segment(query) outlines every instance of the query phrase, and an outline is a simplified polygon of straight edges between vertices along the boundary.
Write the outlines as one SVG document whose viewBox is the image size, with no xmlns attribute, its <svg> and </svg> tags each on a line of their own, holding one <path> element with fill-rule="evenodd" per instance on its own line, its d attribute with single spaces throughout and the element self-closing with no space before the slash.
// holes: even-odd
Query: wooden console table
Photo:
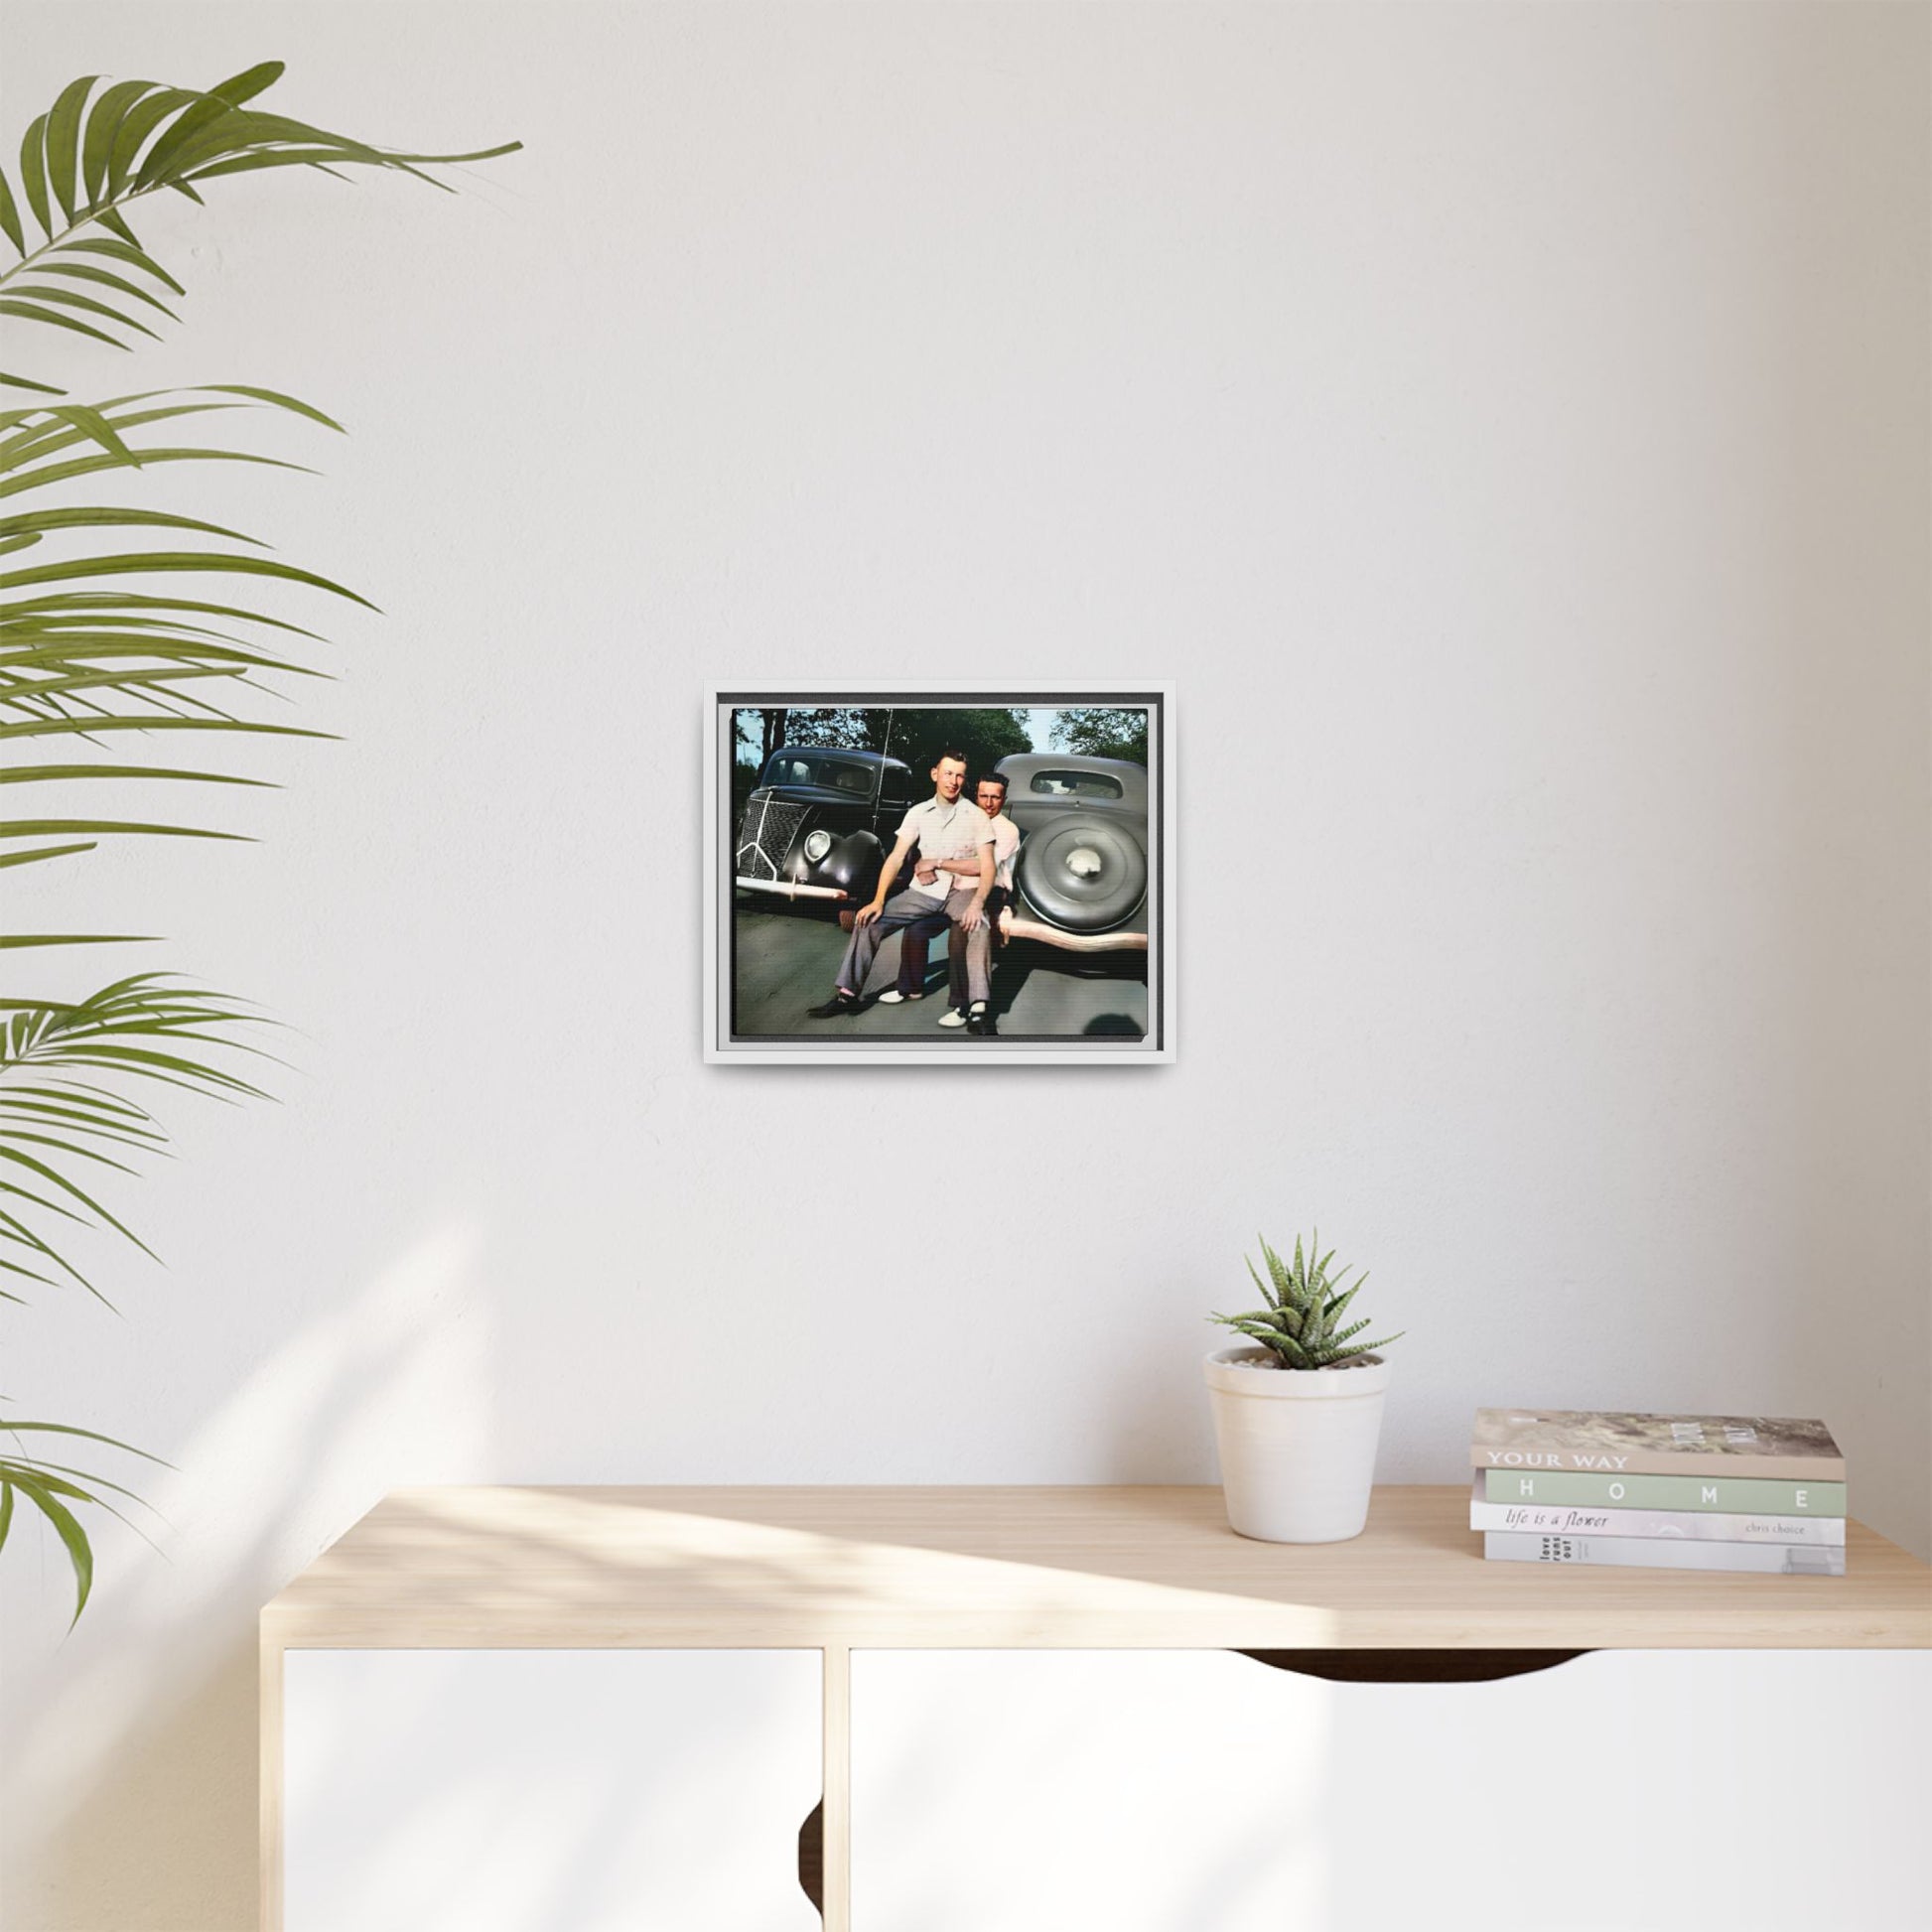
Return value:
<svg viewBox="0 0 1932 1932">
<path fill-rule="evenodd" d="M 1932 1649 L 1932 1571 L 1855 1521 L 1848 1528 L 1848 1576 L 1826 1579 L 1487 1564 L 1467 1523 L 1466 1487 L 1378 1488 L 1365 1534 L 1348 1544 L 1276 1547 L 1232 1535 L 1216 1487 L 549 1488 L 407 1489 L 385 1499 L 264 1608 L 261 1617 L 262 1926 L 310 1932 L 298 1913 L 284 1917 L 284 1689 L 289 1653 L 531 1651 L 815 1652 L 821 1728 L 824 1925 L 841 1932 L 851 1925 L 852 1672 L 854 1651 L 1305 1651 L 1320 1676 L 1454 1676 L 1417 1663 L 1425 1653 L 1491 1653 L 1462 1674 L 1497 1675 L 1536 1666 L 1535 1652 Z"/>
</svg>

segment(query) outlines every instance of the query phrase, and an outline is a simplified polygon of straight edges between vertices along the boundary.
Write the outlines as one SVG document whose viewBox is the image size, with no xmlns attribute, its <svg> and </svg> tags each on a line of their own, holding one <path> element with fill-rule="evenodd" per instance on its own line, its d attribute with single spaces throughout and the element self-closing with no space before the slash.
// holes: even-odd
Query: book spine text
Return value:
<svg viewBox="0 0 1932 1932">
<path fill-rule="evenodd" d="M 1748 1478 L 1654 1475 L 1618 1475 L 1490 1469 L 1483 1473 L 1485 1499 L 1491 1503 L 1642 1508 L 1787 1516 L 1845 1517 L 1846 1484 Z"/>
<path fill-rule="evenodd" d="M 1562 1565 L 1741 1572 L 1798 1576 L 1844 1576 L 1846 1551 L 1836 1546 L 1782 1547 L 1738 1543 L 1658 1541 L 1649 1539 L 1582 1537 L 1486 1532 L 1483 1552 L 1489 1560 Z"/>
<path fill-rule="evenodd" d="M 1593 1509 L 1571 1506 L 1492 1503 L 1478 1499 L 1471 1502 L 1470 1526 L 1473 1530 L 1577 1536 L 1587 1535 L 1786 1545 L 1843 1546 L 1845 1539 L 1845 1518 L 1688 1511 L 1663 1511 L 1631 1507 Z"/>
</svg>

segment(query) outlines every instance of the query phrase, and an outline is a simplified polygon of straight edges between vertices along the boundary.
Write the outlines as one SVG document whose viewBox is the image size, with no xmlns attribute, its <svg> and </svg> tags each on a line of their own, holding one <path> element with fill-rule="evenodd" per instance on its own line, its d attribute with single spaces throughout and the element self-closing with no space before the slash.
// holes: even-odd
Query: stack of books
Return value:
<svg viewBox="0 0 1932 1932">
<path fill-rule="evenodd" d="M 1483 1409 L 1476 1416 L 1470 1457 L 1475 1470 L 1469 1525 L 1484 1534 L 1484 1556 L 1492 1560 L 1833 1576 L 1845 1574 L 1846 1470 L 1838 1447 L 1823 1422 L 1773 1418 Z"/>
</svg>

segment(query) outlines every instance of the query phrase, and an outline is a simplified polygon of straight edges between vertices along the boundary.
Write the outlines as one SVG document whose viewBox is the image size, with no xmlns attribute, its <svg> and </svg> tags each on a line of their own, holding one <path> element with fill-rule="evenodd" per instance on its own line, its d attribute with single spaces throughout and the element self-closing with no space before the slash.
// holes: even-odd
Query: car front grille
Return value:
<svg viewBox="0 0 1932 1932">
<path fill-rule="evenodd" d="M 774 881 L 781 879 L 784 860 L 806 815 L 806 806 L 777 800 L 755 798 L 748 803 L 740 830 L 736 856 L 736 871 L 739 877 Z"/>
</svg>

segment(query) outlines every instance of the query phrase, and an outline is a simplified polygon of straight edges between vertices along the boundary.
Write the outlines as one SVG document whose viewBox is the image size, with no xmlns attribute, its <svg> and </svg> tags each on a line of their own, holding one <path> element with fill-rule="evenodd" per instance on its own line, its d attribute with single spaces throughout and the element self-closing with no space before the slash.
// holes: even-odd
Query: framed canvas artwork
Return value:
<svg viewBox="0 0 1932 1932">
<path fill-rule="evenodd" d="M 709 693 L 706 751 L 706 1058 L 717 1063 L 1164 1063 L 1173 1060 L 1173 695 L 1164 684 L 1114 690 L 719 689 Z"/>
</svg>

